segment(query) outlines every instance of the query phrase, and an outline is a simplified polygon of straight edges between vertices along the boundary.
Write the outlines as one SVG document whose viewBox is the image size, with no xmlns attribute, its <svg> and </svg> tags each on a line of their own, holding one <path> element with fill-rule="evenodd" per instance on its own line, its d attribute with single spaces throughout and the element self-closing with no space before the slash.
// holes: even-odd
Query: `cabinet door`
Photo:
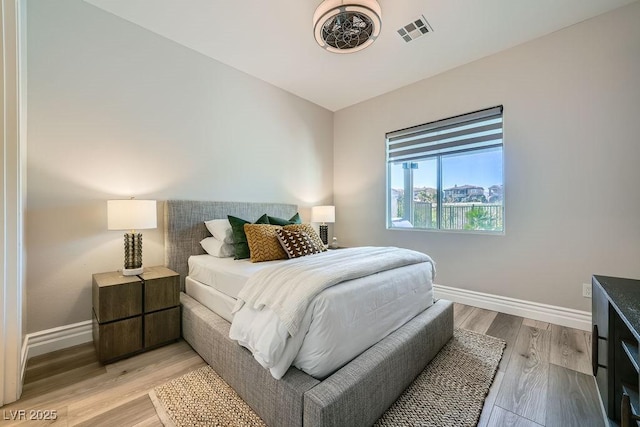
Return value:
<svg viewBox="0 0 640 427">
<path fill-rule="evenodd" d="M 144 280 L 145 290 L 145 313 L 148 313 L 167 308 L 179 306 L 179 276 L 175 275 L 173 276 L 156 278 Z"/>
<path fill-rule="evenodd" d="M 175 340 L 180 337 L 180 307 L 177 307 L 160 311 L 145 315 L 145 348 L 149 348 Z"/>
<path fill-rule="evenodd" d="M 126 277 L 117 275 L 114 273 L 94 274 L 93 281 L 93 307 L 97 318 L 100 323 L 103 323 L 126 318 L 142 314 L 142 284 L 139 278 L 135 276 Z"/>
<path fill-rule="evenodd" d="M 118 321 L 105 324 L 99 324 L 94 314 L 93 323 L 93 336 L 99 360 L 104 363 L 119 358 L 130 355 L 141 350 L 142 350 L 142 317 L 140 316 Z"/>
<path fill-rule="evenodd" d="M 592 360 L 593 372 L 596 378 L 597 385 L 606 411 L 609 416 L 613 416 L 614 412 L 613 403 L 608 400 L 610 394 L 609 390 L 614 384 L 609 384 L 608 357 L 609 329 L 609 303 L 605 292 L 598 282 L 596 278 L 592 278 L 592 339 Z"/>
</svg>

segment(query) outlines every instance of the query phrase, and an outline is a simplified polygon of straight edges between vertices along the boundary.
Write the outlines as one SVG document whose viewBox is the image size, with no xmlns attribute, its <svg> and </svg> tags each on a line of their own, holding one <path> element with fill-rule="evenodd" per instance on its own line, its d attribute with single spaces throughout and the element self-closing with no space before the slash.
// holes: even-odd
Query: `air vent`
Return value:
<svg viewBox="0 0 640 427">
<path fill-rule="evenodd" d="M 398 30 L 397 29 L 398 34 L 402 37 L 405 42 L 410 42 L 420 37 L 429 33 L 433 32 L 433 28 L 429 24 L 424 16 L 421 17 L 407 24 Z"/>
</svg>

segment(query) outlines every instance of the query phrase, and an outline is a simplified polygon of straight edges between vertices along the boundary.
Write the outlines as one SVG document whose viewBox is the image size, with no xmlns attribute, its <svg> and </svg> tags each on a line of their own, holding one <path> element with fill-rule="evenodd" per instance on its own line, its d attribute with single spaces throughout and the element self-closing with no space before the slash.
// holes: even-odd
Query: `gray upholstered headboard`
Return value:
<svg viewBox="0 0 640 427">
<path fill-rule="evenodd" d="M 206 220 L 227 218 L 228 214 L 254 222 L 265 213 L 271 216 L 290 219 L 297 211 L 297 205 L 290 204 L 270 203 L 235 202 L 203 201 L 169 200 L 164 203 L 165 239 L 165 265 L 180 274 L 181 291 L 184 290 L 184 280 L 188 273 L 188 256 L 205 253 L 200 244 L 200 240 L 211 235 L 203 224 Z"/>
</svg>

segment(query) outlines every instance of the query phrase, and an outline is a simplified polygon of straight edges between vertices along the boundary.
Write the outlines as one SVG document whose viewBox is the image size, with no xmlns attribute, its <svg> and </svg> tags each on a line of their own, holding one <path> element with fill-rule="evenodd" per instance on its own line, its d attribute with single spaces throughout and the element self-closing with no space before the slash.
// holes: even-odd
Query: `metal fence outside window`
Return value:
<svg viewBox="0 0 640 427">
<path fill-rule="evenodd" d="M 456 230 L 503 230 L 503 204 L 465 203 L 444 203 L 442 207 L 441 229 Z M 437 215 L 438 208 L 437 203 L 423 202 L 413 202 L 413 217 L 410 221 L 414 228 L 427 228 L 425 229 L 437 228 Z"/>
</svg>

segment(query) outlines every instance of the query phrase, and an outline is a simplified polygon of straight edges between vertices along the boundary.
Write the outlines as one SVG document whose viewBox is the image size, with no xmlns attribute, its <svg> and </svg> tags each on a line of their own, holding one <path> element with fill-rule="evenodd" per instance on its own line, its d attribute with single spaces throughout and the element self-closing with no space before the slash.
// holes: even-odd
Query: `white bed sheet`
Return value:
<svg viewBox="0 0 640 427">
<path fill-rule="evenodd" d="M 191 256 L 188 260 L 189 272 L 188 276 L 197 281 L 233 298 L 237 298 L 238 293 L 242 288 L 250 275 L 264 268 L 287 260 L 281 260 L 253 263 L 248 260 L 236 260 L 232 258 L 220 258 L 205 254 Z"/>
<path fill-rule="evenodd" d="M 193 279 L 189 275 L 185 279 L 185 292 L 190 296 L 203 305 L 226 320 L 231 323 L 233 318 L 232 310 L 237 300 L 211 287 Z"/>
</svg>

